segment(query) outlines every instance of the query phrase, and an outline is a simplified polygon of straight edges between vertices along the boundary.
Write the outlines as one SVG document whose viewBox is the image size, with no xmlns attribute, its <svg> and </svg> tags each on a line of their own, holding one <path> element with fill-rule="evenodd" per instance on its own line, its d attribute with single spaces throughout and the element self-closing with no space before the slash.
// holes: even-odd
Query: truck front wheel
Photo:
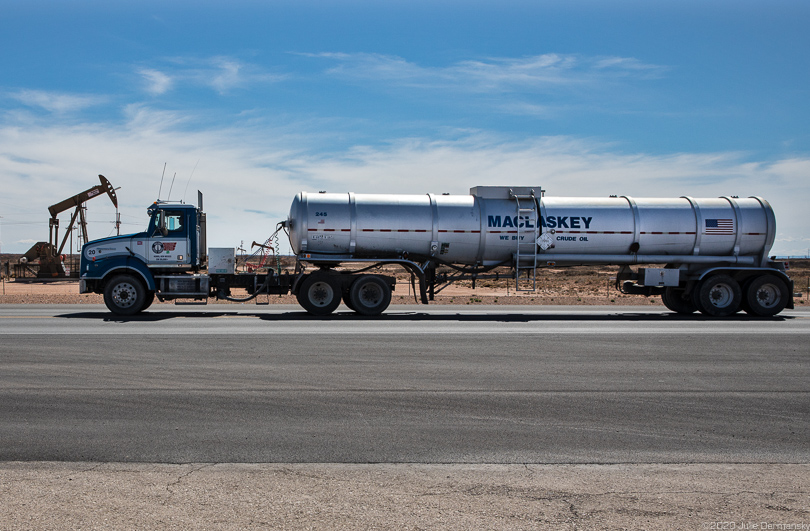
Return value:
<svg viewBox="0 0 810 531">
<path fill-rule="evenodd" d="M 146 299 L 146 290 L 141 282 L 131 275 L 122 274 L 114 277 L 107 283 L 104 292 L 104 301 L 109 310 L 118 315 L 134 315 L 141 311 L 144 307 Z"/>
</svg>

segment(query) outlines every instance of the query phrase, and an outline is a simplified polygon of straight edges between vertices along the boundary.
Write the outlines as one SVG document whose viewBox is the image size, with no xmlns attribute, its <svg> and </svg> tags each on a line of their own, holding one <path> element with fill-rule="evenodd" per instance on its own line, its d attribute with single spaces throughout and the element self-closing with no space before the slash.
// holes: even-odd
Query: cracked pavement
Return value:
<svg viewBox="0 0 810 531">
<path fill-rule="evenodd" d="M 222 529 L 380 529 L 711 529 L 718 522 L 732 523 L 736 529 L 760 529 L 767 523 L 773 529 L 805 529 L 810 523 L 810 464 L 574 465 L 270 464 L 142 464 L 38 463 L 0 462 L 0 499 L 5 500 L 0 520 L 1 529 L 176 529 L 199 528 Z"/>
</svg>

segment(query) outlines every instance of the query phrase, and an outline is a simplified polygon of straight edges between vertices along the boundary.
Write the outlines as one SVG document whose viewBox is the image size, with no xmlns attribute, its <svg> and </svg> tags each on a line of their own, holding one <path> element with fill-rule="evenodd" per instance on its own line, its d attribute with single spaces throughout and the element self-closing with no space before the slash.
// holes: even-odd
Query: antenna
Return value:
<svg viewBox="0 0 810 531">
<path fill-rule="evenodd" d="M 170 197 L 173 186 L 176 176 L 176 171 L 173 176 L 169 192 L 167 199 L 167 202 L 170 201 Z"/>
<path fill-rule="evenodd" d="M 159 187 L 158 202 L 160 199 L 160 195 L 161 195 L 163 179 L 165 175 L 165 171 L 167 163 L 164 163 L 164 167 L 163 172 L 161 177 L 160 188 Z"/>
<path fill-rule="evenodd" d="M 191 173 L 187 182 L 186 188 L 185 188 L 183 196 L 183 201 L 184 203 L 185 199 L 187 191 L 189 185 L 194 172 L 196 168 L 199 163 L 200 159 L 198 159 Z"/>
</svg>

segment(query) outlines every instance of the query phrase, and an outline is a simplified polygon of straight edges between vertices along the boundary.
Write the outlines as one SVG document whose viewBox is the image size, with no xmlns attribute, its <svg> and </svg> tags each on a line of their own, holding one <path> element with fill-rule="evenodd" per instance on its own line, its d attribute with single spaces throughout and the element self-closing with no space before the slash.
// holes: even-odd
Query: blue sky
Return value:
<svg viewBox="0 0 810 531">
<path fill-rule="evenodd" d="M 145 224 L 145 207 L 156 198 L 165 162 L 164 200 L 171 177 L 176 176 L 171 198 L 192 201 L 198 188 L 205 192 L 211 246 L 235 246 L 243 241 L 263 241 L 286 214 L 294 194 L 301 190 L 409 193 L 466 193 L 471 186 L 492 184 L 539 185 L 555 196 L 677 196 L 760 195 L 775 207 L 779 226 L 775 254 L 808 254 L 810 163 L 809 103 L 810 3 L 797 1 L 511 1 L 308 1 L 156 2 L 44 1 L 0 1 L 0 237 L 3 252 L 24 252 L 34 241 L 47 239 L 47 206 L 96 184 L 99 172 L 117 186 L 124 231 L 134 232 Z M 88 202 L 91 239 L 110 235 L 115 212 L 105 199 Z"/>
</svg>

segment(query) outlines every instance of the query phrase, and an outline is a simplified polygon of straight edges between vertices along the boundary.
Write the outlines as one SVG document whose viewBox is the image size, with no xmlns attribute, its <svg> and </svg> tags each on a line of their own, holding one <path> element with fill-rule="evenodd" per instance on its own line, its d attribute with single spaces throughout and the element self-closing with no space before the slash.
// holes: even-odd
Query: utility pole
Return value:
<svg viewBox="0 0 810 531">
<path fill-rule="evenodd" d="M 0 262 L 0 280 L 2 280 L 3 291 L 3 295 L 5 295 L 5 276 L 2 270 L 2 262 Z M 2 253 L 2 231 L 1 233 L 2 225 L 2 216 L 0 216 L 0 256 Z"/>
</svg>

